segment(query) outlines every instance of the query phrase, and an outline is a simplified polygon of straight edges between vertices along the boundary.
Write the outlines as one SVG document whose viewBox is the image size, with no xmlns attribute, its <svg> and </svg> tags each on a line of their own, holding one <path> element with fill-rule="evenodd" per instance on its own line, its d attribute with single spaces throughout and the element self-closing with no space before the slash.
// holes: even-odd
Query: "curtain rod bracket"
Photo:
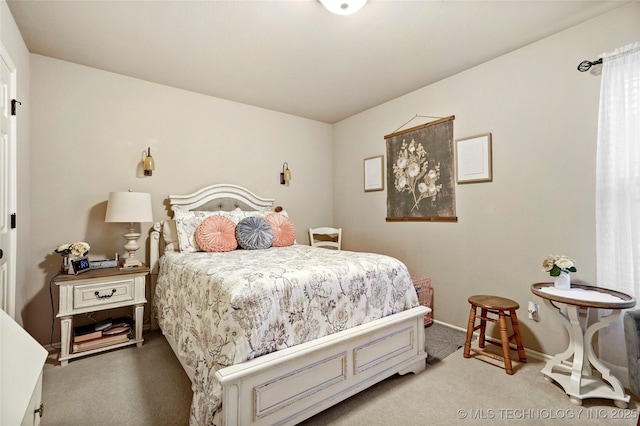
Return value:
<svg viewBox="0 0 640 426">
<path fill-rule="evenodd" d="M 591 67 L 595 65 L 602 64 L 603 62 L 602 58 L 599 59 L 595 61 L 593 61 L 585 60 L 580 63 L 577 68 L 580 72 L 584 72 L 588 71 Z"/>
</svg>

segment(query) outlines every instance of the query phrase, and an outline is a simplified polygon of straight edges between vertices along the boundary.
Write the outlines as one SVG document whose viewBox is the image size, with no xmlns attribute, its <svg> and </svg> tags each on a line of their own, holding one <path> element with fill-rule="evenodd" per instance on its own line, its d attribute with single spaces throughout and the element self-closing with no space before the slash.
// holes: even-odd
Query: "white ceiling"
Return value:
<svg viewBox="0 0 640 426">
<path fill-rule="evenodd" d="M 349 16 L 331 15 L 317 0 L 230 1 L 104 1 L 7 0 L 8 4 L 30 52 L 162 84 L 329 123 L 333 123 L 531 43 L 625 4 L 621 1 L 477 1 L 414 1 L 370 0 L 361 11 Z"/>
</svg>

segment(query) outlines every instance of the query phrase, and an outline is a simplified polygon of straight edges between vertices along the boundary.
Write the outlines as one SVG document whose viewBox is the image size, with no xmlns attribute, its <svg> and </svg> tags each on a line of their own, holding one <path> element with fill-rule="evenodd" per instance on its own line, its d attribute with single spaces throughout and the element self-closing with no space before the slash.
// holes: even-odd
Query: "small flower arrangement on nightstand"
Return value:
<svg viewBox="0 0 640 426">
<path fill-rule="evenodd" d="M 74 259 L 78 259 L 86 257 L 88 255 L 90 248 L 89 244 L 85 242 L 76 242 L 72 243 L 68 243 L 59 245 L 54 251 L 62 256 L 62 265 L 61 270 L 65 272 L 69 271 L 69 258 Z"/>
<path fill-rule="evenodd" d="M 56 253 L 60 254 L 64 257 L 72 256 L 75 257 L 83 257 L 88 255 L 90 248 L 89 244 L 85 242 L 73 242 L 75 243 L 60 244 L 55 250 Z"/>
</svg>

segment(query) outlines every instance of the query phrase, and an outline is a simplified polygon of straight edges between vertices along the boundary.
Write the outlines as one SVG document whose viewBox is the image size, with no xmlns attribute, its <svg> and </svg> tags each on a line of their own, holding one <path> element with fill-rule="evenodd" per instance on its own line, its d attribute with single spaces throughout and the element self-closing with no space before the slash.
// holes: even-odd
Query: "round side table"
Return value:
<svg viewBox="0 0 640 426">
<path fill-rule="evenodd" d="M 557 382 L 570 397 L 570 401 L 577 405 L 582 405 L 582 400 L 588 398 L 601 398 L 612 399 L 617 407 L 626 408 L 630 399 L 620 382 L 596 356 L 593 347 L 593 338 L 596 332 L 606 327 L 620 316 L 621 310 L 635 306 L 636 302 L 634 297 L 618 291 L 582 284 L 571 284 L 571 289 L 563 290 L 555 288 L 552 282 L 531 284 L 531 292 L 542 298 L 545 304 L 561 321 L 569 335 L 569 344 L 566 350 L 548 361 L 542 371 L 547 380 Z M 587 327 L 586 318 L 590 308 L 612 310 L 612 313 Z M 580 312 L 581 308 L 587 311 L 582 322 Z M 598 371 L 601 376 L 593 374 L 592 367 Z"/>
</svg>

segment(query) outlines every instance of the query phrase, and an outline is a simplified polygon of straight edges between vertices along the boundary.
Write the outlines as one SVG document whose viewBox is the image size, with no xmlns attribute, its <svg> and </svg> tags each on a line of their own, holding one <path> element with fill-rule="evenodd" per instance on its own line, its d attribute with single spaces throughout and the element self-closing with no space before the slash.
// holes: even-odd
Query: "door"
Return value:
<svg viewBox="0 0 640 426">
<path fill-rule="evenodd" d="M 11 218 L 16 206 L 16 118 L 12 114 L 12 101 L 15 97 L 16 91 L 16 70 L 4 46 L 0 46 L 0 65 L 1 69 L 0 80 L 0 306 L 11 318 L 15 318 L 15 303 L 16 293 L 15 289 L 16 249 L 16 230 L 11 224 Z"/>
</svg>

